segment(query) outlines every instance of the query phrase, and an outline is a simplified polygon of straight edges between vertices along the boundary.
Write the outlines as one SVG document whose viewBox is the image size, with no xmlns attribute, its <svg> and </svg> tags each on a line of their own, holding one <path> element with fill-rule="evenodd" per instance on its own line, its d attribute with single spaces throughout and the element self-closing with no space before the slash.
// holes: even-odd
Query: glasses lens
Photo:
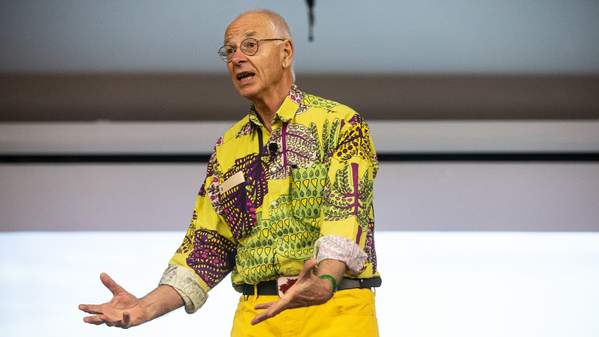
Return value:
<svg viewBox="0 0 599 337">
<path fill-rule="evenodd" d="M 227 61 L 231 56 L 234 52 L 234 48 L 230 46 L 222 46 L 218 51 L 219 56 L 225 61 Z"/>
<path fill-rule="evenodd" d="M 249 56 L 255 55 L 257 53 L 258 47 L 258 41 L 255 39 L 251 38 L 247 38 L 241 42 L 240 49 L 243 53 Z"/>
</svg>

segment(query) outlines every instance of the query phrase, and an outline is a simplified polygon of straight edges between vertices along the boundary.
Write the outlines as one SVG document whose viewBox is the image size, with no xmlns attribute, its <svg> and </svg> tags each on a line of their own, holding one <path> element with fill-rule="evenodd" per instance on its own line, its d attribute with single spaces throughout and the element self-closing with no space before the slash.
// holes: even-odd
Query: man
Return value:
<svg viewBox="0 0 599 337">
<path fill-rule="evenodd" d="M 94 315 L 83 318 L 85 322 L 126 328 L 144 323 L 182 306 L 190 314 L 199 309 L 206 300 L 208 292 L 231 271 L 233 287 L 242 293 L 233 324 L 231 336 L 378 336 L 372 288 L 380 285 L 376 264 L 372 199 L 373 183 L 378 166 L 374 147 L 366 124 L 357 113 L 347 106 L 302 92 L 293 83 L 294 46 L 285 20 L 273 11 L 260 10 L 243 13 L 226 28 L 224 45 L 218 52 L 226 63 L 234 86 L 239 94 L 252 102 L 250 112 L 219 139 L 209 161 L 206 178 L 198 194 L 191 223 L 183 242 L 172 258 L 157 288 L 141 299 L 130 294 L 103 273 L 101 279 L 114 295 L 111 301 L 100 305 L 80 305 L 80 309 Z"/>
</svg>

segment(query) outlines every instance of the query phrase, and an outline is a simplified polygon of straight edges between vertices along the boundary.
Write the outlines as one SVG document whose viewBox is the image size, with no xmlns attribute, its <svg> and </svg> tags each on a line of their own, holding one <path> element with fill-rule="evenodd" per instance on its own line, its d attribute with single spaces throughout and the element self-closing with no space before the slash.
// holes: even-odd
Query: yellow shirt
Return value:
<svg viewBox="0 0 599 337">
<path fill-rule="evenodd" d="M 171 266 L 183 267 L 191 271 L 202 289 L 207 292 L 232 271 L 232 282 L 253 284 L 286 276 L 299 274 L 305 261 L 314 255 L 314 243 L 321 236 L 332 235 L 346 238 L 356 243 L 368 256 L 362 271 L 350 277 L 367 278 L 378 276 L 374 243 L 373 183 L 378 167 L 375 149 L 366 123 L 357 112 L 344 105 L 302 92 L 294 85 L 274 117 L 270 134 L 262 124 L 253 107 L 245 117 L 230 128 L 217 142 L 209 161 L 206 178 L 197 196 L 191 223 L 182 244 L 169 262 Z"/>
</svg>

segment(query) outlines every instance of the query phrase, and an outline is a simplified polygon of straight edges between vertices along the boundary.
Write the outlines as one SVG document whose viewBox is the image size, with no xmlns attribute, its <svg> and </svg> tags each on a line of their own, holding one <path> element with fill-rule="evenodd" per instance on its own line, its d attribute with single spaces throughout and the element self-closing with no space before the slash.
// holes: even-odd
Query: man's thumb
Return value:
<svg viewBox="0 0 599 337">
<path fill-rule="evenodd" d="M 299 276 L 299 279 L 306 278 L 304 277 L 309 277 L 312 270 L 317 264 L 316 260 L 311 258 L 305 262 L 303 269 Z"/>
</svg>

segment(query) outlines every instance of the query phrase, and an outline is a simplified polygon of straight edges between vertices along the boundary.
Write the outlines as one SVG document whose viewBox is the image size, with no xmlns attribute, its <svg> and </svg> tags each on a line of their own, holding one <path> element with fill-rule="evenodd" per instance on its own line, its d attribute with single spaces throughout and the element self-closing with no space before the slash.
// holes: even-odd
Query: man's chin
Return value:
<svg viewBox="0 0 599 337">
<path fill-rule="evenodd" d="M 255 85 L 244 85 L 246 86 L 237 87 L 237 92 L 238 90 L 239 95 L 247 99 L 252 100 L 257 94 L 257 90 Z"/>
</svg>

